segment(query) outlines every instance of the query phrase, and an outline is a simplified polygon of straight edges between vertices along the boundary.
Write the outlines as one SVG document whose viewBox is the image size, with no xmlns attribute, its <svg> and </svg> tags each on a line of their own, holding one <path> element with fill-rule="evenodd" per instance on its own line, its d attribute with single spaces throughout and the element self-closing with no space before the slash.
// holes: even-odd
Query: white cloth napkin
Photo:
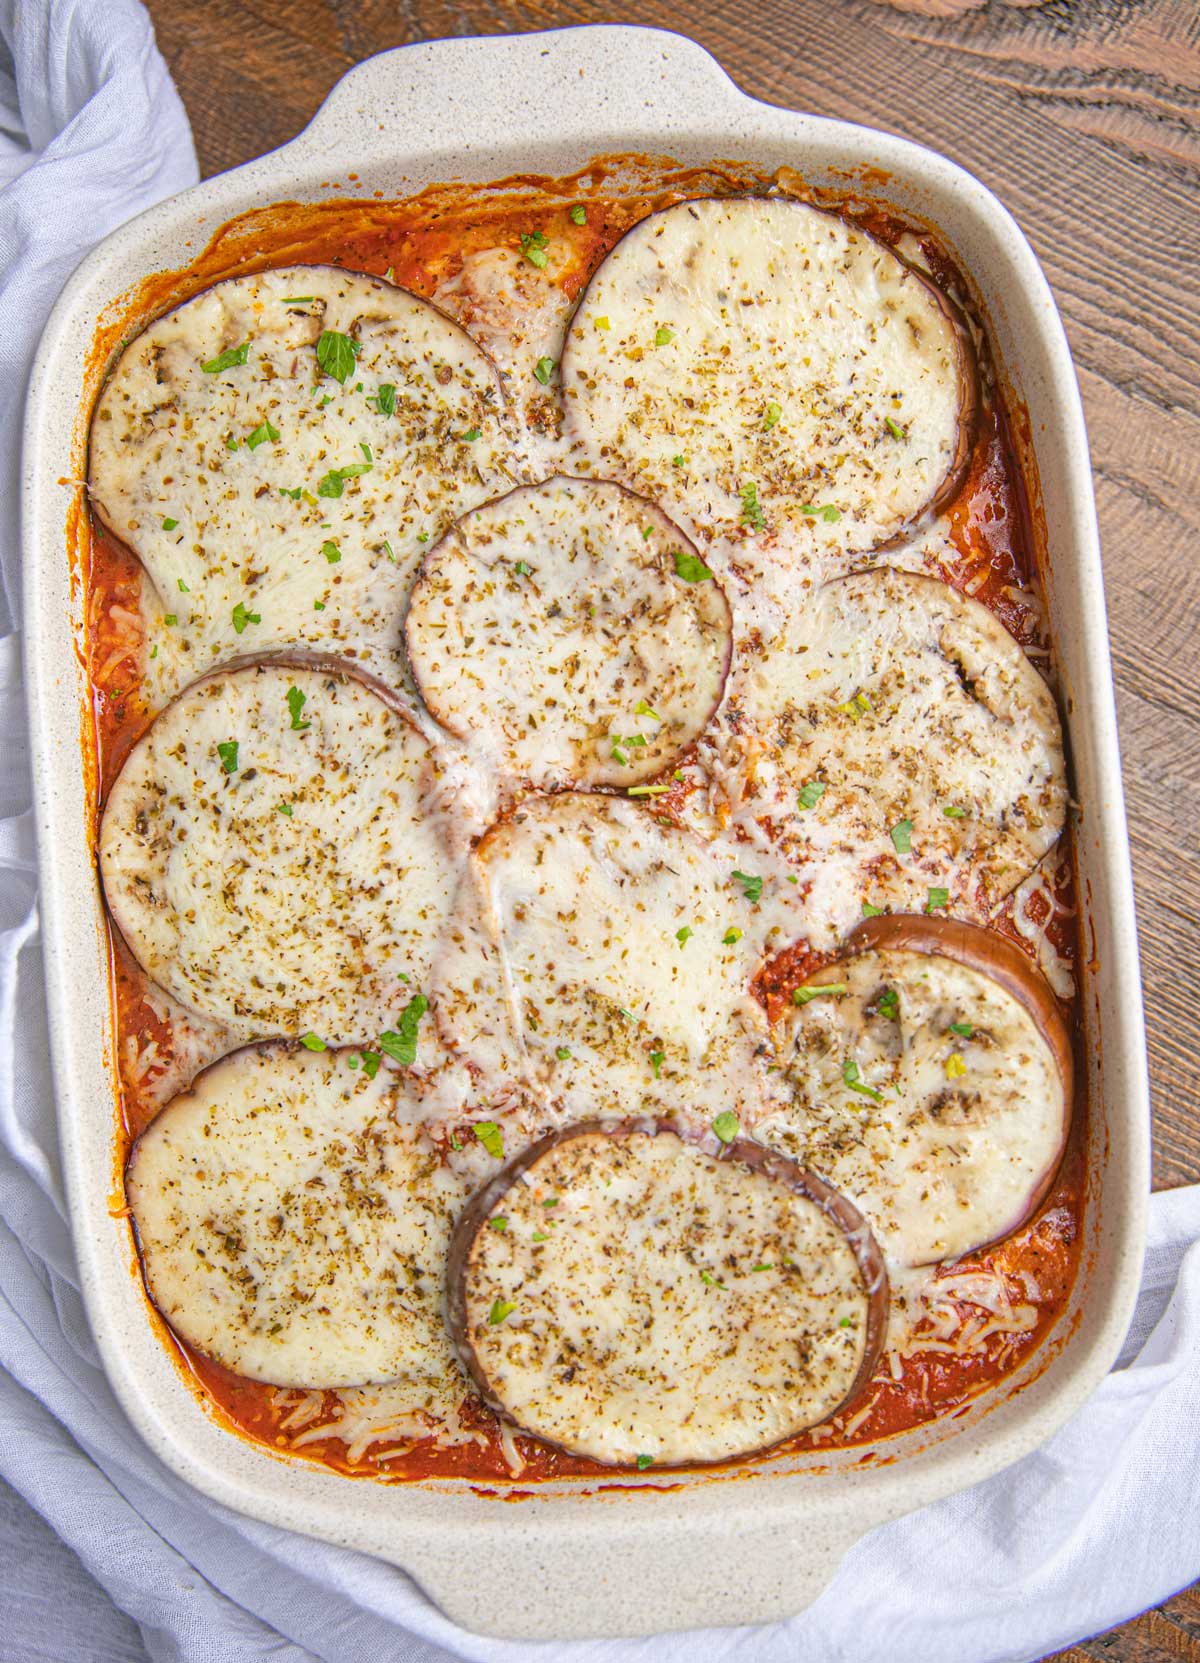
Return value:
<svg viewBox="0 0 1200 1663">
<path fill-rule="evenodd" d="M 1045 1448 L 987 1483 L 875 1532 L 850 1553 L 829 1589 L 805 1614 L 771 1627 L 560 1646 L 485 1641 L 456 1630 L 402 1574 L 372 1559 L 247 1521 L 202 1498 L 156 1462 L 126 1422 L 99 1367 L 82 1308 L 62 1201 L 47 1056 L 19 649 L 17 458 L 24 389 L 34 347 L 51 304 L 74 265 L 101 234 L 197 177 L 187 122 L 137 0 L 0 0 L 0 468 L 0 760 L 0 1473 L 45 1517 L 140 1628 L 154 1660 L 425 1663 L 454 1657 L 489 1663 L 663 1663 L 752 1659 L 757 1663 L 868 1663 L 885 1656 L 928 1663 L 998 1663 L 1039 1657 L 1161 1600 L 1200 1572 L 1200 1186 L 1154 1197 L 1143 1297 L 1120 1364 L 1091 1401 Z M 54 1656 L 87 1658 L 87 1637 L 63 1635 Z"/>
</svg>

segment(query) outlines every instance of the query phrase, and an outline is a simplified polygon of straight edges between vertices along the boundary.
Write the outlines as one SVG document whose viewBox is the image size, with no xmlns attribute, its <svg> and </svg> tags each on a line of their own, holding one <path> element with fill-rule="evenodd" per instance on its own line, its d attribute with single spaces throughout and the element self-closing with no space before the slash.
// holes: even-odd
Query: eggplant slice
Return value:
<svg viewBox="0 0 1200 1663">
<path fill-rule="evenodd" d="M 562 363 L 566 431 L 594 472 L 616 474 L 633 488 L 691 516 L 698 529 L 724 536 L 762 530 L 844 550 L 871 549 L 897 536 L 909 523 L 954 497 L 970 456 L 976 403 L 976 368 L 965 328 L 942 292 L 884 245 L 838 216 L 790 200 L 710 199 L 678 204 L 641 220 L 607 255 L 584 291 L 567 334 Z"/>
<path fill-rule="evenodd" d="M 636 784 L 663 770 L 699 734 L 720 701 L 731 650 L 731 621 L 727 598 L 682 532 L 655 506 L 612 483 L 555 477 L 540 485 L 524 487 L 465 515 L 426 557 L 414 588 L 404 631 L 410 667 L 429 710 L 447 730 L 476 746 L 498 772 L 543 786 Z"/>
<path fill-rule="evenodd" d="M 313 1033 L 331 1043 L 371 1042 L 408 1001 L 429 969 L 436 940 L 451 906 L 456 877 L 442 821 L 433 808 L 434 769 L 428 745 L 409 720 L 340 662 L 275 661 L 218 671 L 194 685 L 161 714 L 131 752 L 109 794 L 100 829 L 100 868 L 111 913 L 143 970 L 188 1008 L 265 1035 Z"/>
<path fill-rule="evenodd" d="M 999 1239 L 1026 1223 L 1047 1193 L 1061 1160 L 1071 1116 L 1073 1071 L 1069 1039 L 1051 989 L 1021 950 L 995 933 L 956 921 L 900 917 L 870 921 L 851 937 L 847 954 L 824 967 L 797 990 L 799 1000 L 776 1028 L 776 1044 L 795 1095 L 791 1109 L 761 1122 L 756 1134 L 821 1175 L 854 1202 L 871 1224 L 892 1265 L 911 1266 L 952 1259 Z"/>
<path fill-rule="evenodd" d="M 871 1375 L 881 1350 L 886 1320 L 888 1279 L 877 1246 L 856 1210 L 812 1175 L 749 1140 L 696 1142 L 670 1125 L 643 1121 L 578 1125 L 542 1141 L 511 1164 L 468 1205 L 453 1234 L 448 1270 L 448 1323 L 460 1356 L 486 1403 L 527 1432 L 577 1455 L 612 1465 L 648 1467 L 724 1461 L 766 1449 L 834 1415 Z"/>
<path fill-rule="evenodd" d="M 751 810 L 768 819 L 782 851 L 796 867 L 869 871 L 871 902 L 914 911 L 939 886 L 952 906 L 979 884 L 987 907 L 995 906 L 1038 862 L 1063 831 L 1067 800 L 1061 729 L 1052 693 L 1018 644 L 991 611 L 934 579 L 882 568 L 828 583 L 797 607 L 747 687 L 746 702 L 764 742 L 748 792 Z"/>
<path fill-rule="evenodd" d="M 429 303 L 387 283 L 331 267 L 292 266 L 220 282 L 152 323 L 126 348 L 100 393 L 91 427 L 89 491 L 96 513 L 141 560 L 157 599 L 144 598 L 155 656 L 145 670 L 163 697 L 239 651 L 266 652 L 292 646 L 353 650 L 357 662 L 395 685 L 400 679 L 399 629 L 412 572 L 424 546 L 461 513 L 516 482 L 500 379 L 494 364 L 460 327 Z"/>
<path fill-rule="evenodd" d="M 457 1372 L 442 1320 L 442 1282 L 451 1227 L 465 1198 L 465 1185 L 447 1169 L 417 1126 L 401 1074 L 386 1063 L 369 1074 L 359 1053 L 330 1050 L 320 1054 L 278 1042 L 237 1051 L 205 1071 L 158 1115 L 134 1144 L 125 1184 L 149 1293 L 168 1324 L 184 1341 L 241 1376 L 282 1386 L 329 1389 L 401 1379 L 413 1387 L 415 1407 L 444 1395 L 444 1380 Z"/>
<path fill-rule="evenodd" d="M 754 1103 L 765 1074 L 755 1060 L 768 1041 L 763 1013 L 748 991 L 763 948 L 754 941 L 751 909 L 731 869 L 688 833 L 660 824 L 634 802 L 600 794 L 565 793 L 527 800 L 486 834 L 472 858 L 472 885 L 465 882 L 434 973 L 433 990 L 442 1033 L 493 1086 L 507 1080 L 531 1088 L 569 1120 L 601 1112 L 620 1115 L 669 1108 L 709 1118 L 721 1109 Z"/>
</svg>

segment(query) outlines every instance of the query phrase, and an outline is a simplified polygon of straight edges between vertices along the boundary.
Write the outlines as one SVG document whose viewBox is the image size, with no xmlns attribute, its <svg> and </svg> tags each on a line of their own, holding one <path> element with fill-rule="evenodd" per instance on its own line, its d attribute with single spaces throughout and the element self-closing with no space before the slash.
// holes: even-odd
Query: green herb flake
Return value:
<svg viewBox="0 0 1200 1663">
<path fill-rule="evenodd" d="M 842 1075 L 843 1083 L 851 1090 L 878 1102 L 882 1100 L 882 1094 L 877 1090 L 862 1083 L 858 1064 L 852 1058 L 846 1058 L 842 1066 Z"/>
<path fill-rule="evenodd" d="M 543 356 L 537 361 L 533 372 L 538 382 L 544 386 L 548 385 L 556 365 L 556 360 L 548 356 Z"/>
<path fill-rule="evenodd" d="M 937 886 L 928 888 L 928 899 L 924 910 L 928 913 L 947 908 L 949 900 L 949 889 L 944 887 Z"/>
<path fill-rule="evenodd" d="M 741 523 L 755 530 L 762 530 L 766 524 L 758 499 L 756 482 L 750 481 L 743 488 L 741 494 Z"/>
<path fill-rule="evenodd" d="M 571 1052 L 568 1046 L 558 1046 L 554 1054 L 559 1062 L 571 1059 Z"/>
<path fill-rule="evenodd" d="M 651 785 L 637 785 L 628 789 L 627 795 L 631 797 L 652 797 L 664 794 L 670 790 L 670 786 L 665 784 Z"/>
<path fill-rule="evenodd" d="M 693 934 L 693 932 L 690 926 L 684 925 L 676 932 L 675 937 L 681 948 L 683 947 Z"/>
<path fill-rule="evenodd" d="M 802 505 L 801 512 L 810 519 L 820 519 L 828 523 L 834 523 L 840 520 L 841 512 L 834 504 L 818 505 Z"/>
<path fill-rule="evenodd" d="M 342 557 L 338 544 L 332 540 L 327 540 L 323 542 L 321 551 L 324 555 L 328 563 L 333 564 L 339 563 Z"/>
<path fill-rule="evenodd" d="M 711 579 L 714 575 L 704 562 L 693 552 L 686 552 L 680 549 L 673 549 L 672 552 L 676 575 L 686 582 L 695 583 Z"/>
<path fill-rule="evenodd" d="M 327 608 L 324 602 L 318 600 L 313 602 L 313 609 L 316 611 L 323 611 Z"/>
<path fill-rule="evenodd" d="M 162 519 L 161 525 L 164 531 L 170 531 L 175 529 L 179 523 L 177 518 L 167 517 Z"/>
<path fill-rule="evenodd" d="M 655 1080 L 661 1078 L 661 1071 L 662 1065 L 665 1059 L 665 1053 L 661 1051 L 651 1051 L 649 1054 L 649 1059 Z"/>
<path fill-rule="evenodd" d="M 503 1233 L 507 1230 L 508 1224 L 508 1220 L 506 1216 L 498 1215 L 489 1220 L 489 1227 L 493 1230 L 499 1233 Z"/>
<path fill-rule="evenodd" d="M 763 431 L 768 431 L 778 424 L 782 415 L 782 408 L 778 403 L 772 402 L 767 405 L 763 422 Z"/>
<path fill-rule="evenodd" d="M 636 1458 L 636 1466 L 638 1471 L 645 1471 L 653 1465 L 653 1457 L 646 1454 L 639 1454 Z"/>
<path fill-rule="evenodd" d="M 235 741 L 220 742 L 217 746 L 217 753 L 225 773 L 231 775 L 236 772 L 239 766 L 238 758 L 239 742 Z"/>
<path fill-rule="evenodd" d="M 944 817 L 955 819 L 961 818 L 965 818 L 967 814 L 967 809 L 958 805 L 945 805 L 942 810 Z"/>
<path fill-rule="evenodd" d="M 726 1145 L 731 1144 L 738 1135 L 740 1128 L 738 1118 L 732 1111 L 726 1110 L 717 1115 L 712 1124 L 712 1128 L 719 1140 Z"/>
<path fill-rule="evenodd" d="M 261 617 L 260 613 L 248 611 L 243 602 L 239 601 L 234 607 L 232 613 L 232 622 L 236 634 L 240 636 L 249 624 L 261 624 Z"/>
<path fill-rule="evenodd" d="M 314 1052 L 323 1052 L 327 1050 L 327 1043 L 312 1031 L 300 1036 L 300 1044 L 308 1050 Z"/>
<path fill-rule="evenodd" d="M 764 880 L 762 876 L 751 875 L 735 870 L 732 874 L 733 879 L 737 881 L 742 885 L 744 897 L 752 903 L 757 903 L 761 897 Z"/>
<path fill-rule="evenodd" d="M 617 741 L 613 740 L 611 748 L 611 758 L 616 761 L 619 765 L 624 766 L 628 765 L 628 757 Z"/>
<path fill-rule="evenodd" d="M 268 417 L 247 436 L 245 441 L 247 448 L 252 451 L 256 449 L 262 444 L 267 442 L 276 443 L 281 437 L 280 430 L 275 427 Z"/>
<path fill-rule="evenodd" d="M 910 819 L 906 818 L 896 823 L 888 832 L 897 854 L 907 854 L 911 852 L 911 843 L 912 823 Z"/>
<path fill-rule="evenodd" d="M 305 693 L 293 685 L 287 691 L 286 700 L 291 720 L 290 726 L 293 731 L 303 731 L 311 726 L 310 721 L 301 721 L 301 713 L 307 701 L 307 697 Z"/>
<path fill-rule="evenodd" d="M 722 939 L 723 945 L 732 945 L 742 938 L 743 934 L 742 930 L 736 927 L 730 927 L 726 932 Z"/>
<path fill-rule="evenodd" d="M 231 434 L 226 437 L 225 444 L 227 449 L 231 451 L 237 451 L 240 447 L 240 442 L 236 437 Z"/>
<path fill-rule="evenodd" d="M 853 1326 L 851 1318 L 847 1316 L 839 1319 L 839 1328 L 847 1329 Z"/>
<path fill-rule="evenodd" d="M 804 1006 L 819 997 L 826 996 L 838 997 L 844 995 L 849 991 L 845 983 L 831 983 L 827 984 L 813 984 L 797 987 L 792 994 L 793 1005 Z"/>
<path fill-rule="evenodd" d="M 545 1209 L 551 1209 L 558 1206 L 560 1198 L 556 1196 L 545 1200 L 542 1204 Z"/>
<path fill-rule="evenodd" d="M 826 782 L 819 780 L 813 780 L 804 785 L 799 792 L 797 799 L 798 807 L 803 810 L 811 810 L 817 805 L 827 788 Z"/>
<path fill-rule="evenodd" d="M 422 994 L 417 993 L 399 1016 L 397 1031 L 387 1030 L 381 1034 L 379 1044 L 381 1052 L 403 1066 L 411 1066 L 415 1061 L 418 1042 L 418 1029 L 420 1021 L 428 1009 L 428 999 Z"/>
<path fill-rule="evenodd" d="M 478 440 L 482 434 L 480 428 L 472 428 L 463 432 L 460 436 L 461 441 L 467 443 L 472 443 Z"/>
<path fill-rule="evenodd" d="M 581 226 L 587 223 L 587 213 L 586 206 L 582 204 L 574 204 L 569 211 L 569 216 L 572 222 L 577 226 Z"/>
<path fill-rule="evenodd" d="M 862 906 L 862 915 L 864 919 L 880 916 L 883 914 L 884 909 L 873 904 L 865 900 Z"/>
<path fill-rule="evenodd" d="M 894 1021 L 899 1020 L 899 1001 L 897 991 L 893 988 L 885 988 L 880 994 L 877 1001 L 877 1007 L 879 1014 L 887 1020 Z"/>
<path fill-rule="evenodd" d="M 489 1313 L 489 1324 L 495 1326 L 501 1325 L 516 1308 L 515 1302 L 507 1301 L 497 1298 L 494 1302 Z"/>
<path fill-rule="evenodd" d="M 896 422 L 892 416 L 889 415 L 885 417 L 885 424 L 892 437 L 898 440 L 902 440 L 906 438 L 906 429 Z"/>
<path fill-rule="evenodd" d="M 634 711 L 635 716 L 647 716 L 656 721 L 661 721 L 662 719 L 650 706 L 644 699 L 638 701 Z"/>
<path fill-rule="evenodd" d="M 357 355 L 360 349 L 359 344 L 342 332 L 327 330 L 322 332 L 317 342 L 316 353 L 319 366 L 326 375 L 344 385 L 355 366 Z"/>
<path fill-rule="evenodd" d="M 655 346 L 664 346 L 670 344 L 674 338 L 674 332 L 668 327 L 664 325 L 658 327 L 655 334 L 654 341 Z"/>
<path fill-rule="evenodd" d="M 395 414 L 396 402 L 396 389 L 394 384 L 384 383 L 378 386 L 375 396 L 376 406 L 378 413 L 389 416 Z"/>
<path fill-rule="evenodd" d="M 190 591 L 189 587 L 182 578 L 177 578 L 177 587 L 180 593 L 189 593 Z"/>
<path fill-rule="evenodd" d="M 287 305 L 298 305 L 311 303 L 315 301 L 315 296 L 311 295 L 303 296 L 282 297 L 283 303 Z"/>
<path fill-rule="evenodd" d="M 548 240 L 542 230 L 531 233 L 520 233 L 521 249 L 526 258 L 538 269 L 545 270 L 548 264 L 548 256 L 546 252 Z"/>
<path fill-rule="evenodd" d="M 168 613 L 164 615 L 163 623 L 168 627 L 175 627 L 179 621 L 176 613 Z"/>
<path fill-rule="evenodd" d="M 277 812 L 289 818 L 293 817 L 294 811 L 294 805 L 290 802 L 277 804 Z"/>
<path fill-rule="evenodd" d="M 531 576 L 531 568 L 525 560 L 521 559 L 516 562 L 514 569 L 516 574 L 520 576 Z"/>
<path fill-rule="evenodd" d="M 682 467 L 686 465 L 686 457 L 682 454 L 678 454 L 672 457 L 672 466 L 677 467 Z"/>
<path fill-rule="evenodd" d="M 225 350 L 215 358 L 201 363 L 201 371 L 206 374 L 214 374 L 230 368 L 246 364 L 250 346 L 249 339 L 238 347 Z"/>
<path fill-rule="evenodd" d="M 700 1273 L 701 1280 L 706 1286 L 715 1287 L 724 1290 L 725 1286 L 724 1282 L 713 1276 L 708 1272 L 703 1269 Z"/>
<path fill-rule="evenodd" d="M 961 1037 L 969 1039 L 973 1037 L 974 1029 L 972 1024 L 968 1022 L 956 1022 L 949 1025 L 950 1031 Z"/>
<path fill-rule="evenodd" d="M 379 1053 L 367 1050 L 362 1052 L 361 1059 L 363 1071 L 369 1079 L 374 1079 L 380 1067 L 381 1057 Z"/>
<path fill-rule="evenodd" d="M 498 1160 L 503 1159 L 504 1152 L 502 1128 L 493 1121 L 484 1120 L 474 1123 L 472 1129 L 475 1137 L 489 1155 Z"/>
</svg>

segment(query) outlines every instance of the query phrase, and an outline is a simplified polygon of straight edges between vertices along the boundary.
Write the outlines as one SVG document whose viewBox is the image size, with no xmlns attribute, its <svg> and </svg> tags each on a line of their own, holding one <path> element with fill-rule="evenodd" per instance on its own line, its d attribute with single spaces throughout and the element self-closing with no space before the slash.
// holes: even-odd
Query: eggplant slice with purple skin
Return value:
<svg viewBox="0 0 1200 1663">
<path fill-rule="evenodd" d="M 501 774 L 540 786 L 640 784 L 666 768 L 702 730 L 721 699 L 731 651 L 731 617 L 725 595 L 684 534 L 658 507 L 612 483 L 556 476 L 539 485 L 522 487 L 465 515 L 426 556 L 413 590 L 404 630 L 410 668 L 430 712 L 446 729 L 472 745 Z"/>
<path fill-rule="evenodd" d="M 582 294 L 566 338 L 561 364 L 566 431 L 590 471 L 616 476 L 702 530 L 724 536 L 766 530 L 842 551 L 876 549 L 955 496 L 970 458 L 977 405 L 977 371 L 967 329 L 945 294 L 887 246 L 847 220 L 794 200 L 732 198 L 683 202 L 642 219 L 607 254 Z"/>
<path fill-rule="evenodd" d="M 1072 1107 L 1073 1071 L 1070 1041 L 1053 992 L 1023 951 L 994 932 L 954 920 L 897 916 L 869 920 L 852 933 L 844 955 L 820 968 L 797 991 L 796 1002 L 775 1029 L 776 1048 L 795 1095 L 791 1108 L 774 1114 L 756 1129 L 762 1140 L 816 1170 L 852 1200 L 870 1222 L 891 1264 L 914 1266 L 959 1257 L 1010 1234 L 1032 1216 L 1052 1185 L 1066 1142 Z"/>
<path fill-rule="evenodd" d="M 888 1296 L 887 1271 L 870 1231 L 851 1204 L 797 1164 L 738 1135 L 733 1123 L 699 1140 L 666 1121 L 588 1122 L 547 1137 L 517 1158 L 471 1200 L 454 1230 L 448 1262 L 447 1303 L 450 1334 L 483 1400 L 517 1427 L 550 1444 L 606 1464 L 643 1468 L 714 1463 L 764 1451 L 837 1413 L 871 1377 L 883 1344 Z"/>
<path fill-rule="evenodd" d="M 453 1408 L 465 1393 L 441 1320 L 442 1280 L 450 1231 L 467 1191 L 419 1128 L 403 1074 L 377 1055 L 330 1049 L 317 1053 L 284 1041 L 238 1050 L 205 1070 L 153 1120 L 134 1145 L 127 1168 L 126 1187 L 148 1291 L 165 1320 L 185 1341 L 239 1375 L 281 1386 L 328 1389 L 398 1380 L 410 1386 L 414 1406 Z"/>
<path fill-rule="evenodd" d="M 403 672 L 398 636 L 413 571 L 426 545 L 464 511 L 508 488 L 521 477 L 508 429 L 503 385 L 495 364 L 466 332 L 429 302 L 379 279 L 329 266 L 294 265 L 218 282 L 146 326 L 126 347 L 101 390 L 90 429 L 89 496 L 100 519 L 140 558 L 149 580 L 142 597 L 155 654 L 144 666 L 148 693 L 157 705 L 207 670 L 245 651 L 353 649 L 356 663 L 396 686 Z"/>
<path fill-rule="evenodd" d="M 313 658 L 262 661 L 217 671 L 195 684 L 164 710 L 130 752 L 108 796 L 99 834 L 100 871 L 111 914 L 143 970 L 185 1006 L 256 1036 L 314 1033 L 328 1043 L 368 1043 L 389 1026 L 426 975 L 458 881 L 444 822 L 431 808 L 435 779 L 431 748 L 412 722 L 375 686 L 338 661 Z"/>
</svg>

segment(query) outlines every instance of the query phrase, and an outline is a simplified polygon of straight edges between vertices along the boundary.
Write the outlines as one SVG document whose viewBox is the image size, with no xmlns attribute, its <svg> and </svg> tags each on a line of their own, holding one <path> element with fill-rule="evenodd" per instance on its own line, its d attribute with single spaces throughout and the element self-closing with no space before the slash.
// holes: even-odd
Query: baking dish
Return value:
<svg viewBox="0 0 1200 1663">
<path fill-rule="evenodd" d="M 481 1632 L 558 1639 L 765 1620 L 793 1612 L 817 1595 L 847 1548 L 873 1526 L 984 1478 L 1037 1446 L 1079 1405 L 1112 1363 L 1127 1324 L 1139 1276 L 1148 1185 L 1148 1105 L 1135 928 L 1095 514 L 1079 398 L 1065 337 L 1044 277 L 1012 218 L 980 184 L 942 158 L 879 132 L 772 108 L 744 97 L 703 50 L 675 35 L 620 26 L 407 47 L 363 63 L 341 81 L 307 130 L 285 148 L 163 203 L 108 238 L 74 274 L 51 316 L 37 359 L 28 405 L 23 482 L 28 670 L 49 994 L 61 1145 L 85 1300 L 111 1382 L 137 1428 L 167 1464 L 207 1494 L 252 1516 L 376 1554 L 408 1570 L 453 1619 Z M 95 321 L 148 272 L 183 265 L 234 215 L 284 198 L 318 202 L 335 192 L 401 197 L 429 183 L 572 170 L 596 154 L 665 153 L 686 164 L 728 159 L 795 168 L 811 185 L 861 193 L 934 226 L 974 282 L 1017 407 L 1024 407 L 1047 548 L 1046 593 L 1073 766 L 1085 954 L 1083 1004 L 1090 1109 L 1087 1238 L 1071 1305 L 1025 1368 L 953 1420 L 891 1440 L 867 1461 L 860 1450 L 783 1458 L 742 1473 L 597 1489 L 593 1480 L 543 1485 L 515 1506 L 455 1482 L 381 1486 L 272 1456 L 224 1431 L 189 1390 L 148 1321 L 124 1223 L 112 1217 L 113 1041 L 104 932 L 90 842 L 88 788 L 79 753 L 88 697 L 80 651 L 84 597 L 66 555 L 78 497 L 81 396 Z M 505 100 L 480 100 L 480 86 L 504 86 Z M 486 1554 L 487 1578 L 469 1572 Z"/>
</svg>

